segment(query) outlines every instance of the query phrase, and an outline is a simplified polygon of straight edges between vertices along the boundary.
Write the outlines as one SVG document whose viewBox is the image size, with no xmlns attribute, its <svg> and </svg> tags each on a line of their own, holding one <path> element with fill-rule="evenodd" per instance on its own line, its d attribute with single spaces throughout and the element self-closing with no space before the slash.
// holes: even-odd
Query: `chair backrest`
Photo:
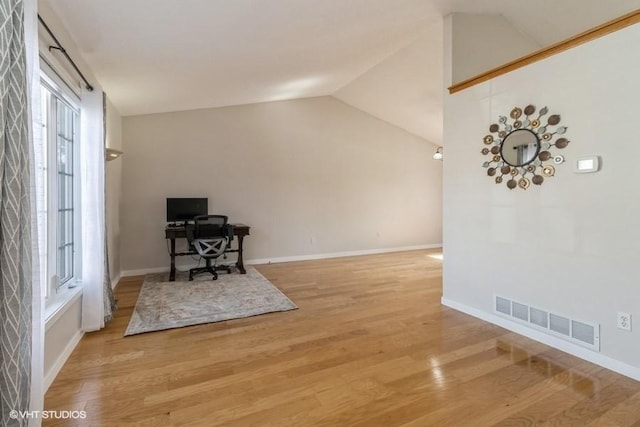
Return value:
<svg viewBox="0 0 640 427">
<path fill-rule="evenodd" d="M 204 257 L 215 258 L 223 254 L 229 242 L 228 237 L 227 225 L 228 217 L 223 215 L 203 215 L 194 217 L 194 222 L 193 245 L 199 255 Z"/>
<path fill-rule="evenodd" d="M 203 215 L 194 217 L 194 239 L 213 237 L 225 237 L 226 230 L 228 219 L 228 217 L 223 215 Z"/>
</svg>

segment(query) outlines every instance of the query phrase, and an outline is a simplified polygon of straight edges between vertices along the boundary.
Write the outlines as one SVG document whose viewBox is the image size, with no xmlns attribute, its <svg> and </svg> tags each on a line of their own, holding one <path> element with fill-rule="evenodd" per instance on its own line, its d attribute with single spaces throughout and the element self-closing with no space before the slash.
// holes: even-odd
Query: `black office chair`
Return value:
<svg viewBox="0 0 640 427">
<path fill-rule="evenodd" d="M 187 225 L 186 229 L 189 245 L 204 259 L 206 263 L 205 267 L 193 268 L 189 270 L 189 281 L 193 281 L 193 275 L 209 272 L 215 281 L 218 277 L 217 271 L 223 270 L 230 273 L 232 269 L 228 266 L 217 266 L 212 263 L 224 254 L 233 237 L 233 231 L 231 225 L 227 223 L 229 217 L 222 215 L 203 215 L 194 217 L 194 225 Z"/>
</svg>

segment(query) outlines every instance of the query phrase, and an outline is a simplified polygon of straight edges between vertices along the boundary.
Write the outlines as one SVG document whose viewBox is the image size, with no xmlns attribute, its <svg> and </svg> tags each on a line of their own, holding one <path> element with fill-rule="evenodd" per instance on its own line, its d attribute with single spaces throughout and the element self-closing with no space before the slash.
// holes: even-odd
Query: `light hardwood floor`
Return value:
<svg viewBox="0 0 640 427">
<path fill-rule="evenodd" d="M 430 257 L 438 251 L 413 251 L 400 253 L 258 266 L 259 270 L 298 305 L 298 310 L 128 337 L 123 337 L 141 285 L 142 277 L 122 279 L 115 292 L 120 305 L 114 320 L 102 331 L 85 335 L 45 397 L 46 410 L 85 410 L 88 416 L 83 423 L 46 421 L 43 425 L 142 426 L 461 426 L 511 425 L 640 426 L 640 383 L 441 305 L 441 261 Z"/>
</svg>

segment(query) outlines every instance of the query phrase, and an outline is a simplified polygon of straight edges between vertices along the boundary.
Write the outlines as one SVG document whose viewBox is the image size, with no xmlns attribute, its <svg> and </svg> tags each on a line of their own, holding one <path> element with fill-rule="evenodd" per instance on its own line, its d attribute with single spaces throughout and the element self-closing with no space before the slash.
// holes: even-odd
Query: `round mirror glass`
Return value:
<svg viewBox="0 0 640 427">
<path fill-rule="evenodd" d="M 501 145 L 500 153 L 503 160 L 509 165 L 518 167 L 526 165 L 533 161 L 538 155 L 540 148 L 539 140 L 536 134 L 530 130 L 526 129 L 519 129 L 509 133 L 504 139 Z"/>
</svg>

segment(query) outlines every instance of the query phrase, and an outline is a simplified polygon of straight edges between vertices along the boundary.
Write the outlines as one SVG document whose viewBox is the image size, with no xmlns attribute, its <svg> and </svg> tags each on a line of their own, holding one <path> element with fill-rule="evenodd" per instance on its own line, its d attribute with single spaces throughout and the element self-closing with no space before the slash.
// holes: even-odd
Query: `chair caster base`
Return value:
<svg viewBox="0 0 640 427">
<path fill-rule="evenodd" d="M 211 281 L 212 280 L 217 280 L 218 278 L 218 274 L 214 271 L 205 271 L 208 273 L 212 275 Z M 190 272 L 189 278 L 188 281 L 193 281 L 194 279 L 194 273 Z M 201 274 L 205 272 L 203 272 L 195 272 L 195 274 Z"/>
</svg>

